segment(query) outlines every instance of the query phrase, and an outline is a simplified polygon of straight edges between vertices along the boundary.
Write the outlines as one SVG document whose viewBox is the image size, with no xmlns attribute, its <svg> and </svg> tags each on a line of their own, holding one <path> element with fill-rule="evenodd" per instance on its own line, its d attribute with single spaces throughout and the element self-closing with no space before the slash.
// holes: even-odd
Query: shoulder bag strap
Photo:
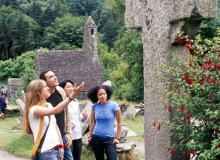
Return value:
<svg viewBox="0 0 220 160">
<path fill-rule="evenodd" d="M 38 147 L 37 152 L 40 153 L 41 149 L 42 146 L 47 132 L 48 128 L 50 124 L 50 116 L 48 116 L 49 120 L 49 122 L 44 134 L 42 138 L 41 139 L 40 143 Z"/>
</svg>

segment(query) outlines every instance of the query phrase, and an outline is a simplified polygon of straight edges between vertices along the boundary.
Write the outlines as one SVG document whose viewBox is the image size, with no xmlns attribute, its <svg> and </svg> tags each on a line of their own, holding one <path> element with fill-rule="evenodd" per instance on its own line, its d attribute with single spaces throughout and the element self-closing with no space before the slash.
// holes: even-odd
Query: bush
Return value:
<svg viewBox="0 0 220 160">
<path fill-rule="evenodd" d="M 219 72 L 220 70 L 220 50 L 219 46 L 220 38 L 216 37 L 212 39 L 207 39 L 203 40 L 198 36 L 194 41 L 183 35 L 183 33 L 179 33 L 177 37 L 177 43 L 185 46 L 188 57 L 188 62 L 183 61 L 175 57 L 173 59 L 172 66 L 163 65 L 163 81 L 169 85 L 170 89 L 165 95 L 165 103 L 164 101 L 165 108 L 171 115 L 171 122 L 161 122 L 155 121 L 154 125 L 156 126 L 156 122 L 160 124 L 161 127 L 167 127 L 170 129 L 172 142 L 168 149 L 171 153 L 171 157 L 175 157 L 177 153 L 184 155 L 184 158 L 207 159 L 207 160 L 220 158 L 220 134 L 219 130 L 220 122 L 220 80 Z M 218 36 L 220 32 L 220 29 L 218 29 Z"/>
</svg>

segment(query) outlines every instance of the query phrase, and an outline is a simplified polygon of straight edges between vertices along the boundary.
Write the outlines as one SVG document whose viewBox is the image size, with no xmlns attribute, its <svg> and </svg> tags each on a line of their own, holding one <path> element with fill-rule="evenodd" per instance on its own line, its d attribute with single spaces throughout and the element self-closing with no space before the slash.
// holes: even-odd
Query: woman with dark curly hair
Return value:
<svg viewBox="0 0 220 160">
<path fill-rule="evenodd" d="M 88 90 L 87 97 L 94 103 L 92 107 L 90 120 L 89 131 L 89 135 L 88 140 L 95 154 L 96 160 L 104 160 L 104 153 L 106 154 L 107 160 L 117 160 L 117 153 L 116 146 L 120 141 L 121 130 L 122 126 L 121 117 L 121 112 L 118 104 L 110 100 L 113 90 L 110 86 L 106 85 L 99 85 L 94 87 L 93 87 Z M 114 132 L 114 123 L 116 117 L 117 125 L 117 132 L 115 136 Z"/>
</svg>

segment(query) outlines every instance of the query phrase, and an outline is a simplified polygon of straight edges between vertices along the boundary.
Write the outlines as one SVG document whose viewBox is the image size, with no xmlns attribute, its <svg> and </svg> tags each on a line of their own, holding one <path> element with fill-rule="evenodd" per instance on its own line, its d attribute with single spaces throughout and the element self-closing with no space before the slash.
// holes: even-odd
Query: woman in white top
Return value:
<svg viewBox="0 0 220 160">
<path fill-rule="evenodd" d="M 25 105 L 26 104 L 24 116 L 24 125 L 26 133 L 33 134 L 34 140 L 34 145 L 31 153 L 32 159 L 36 159 L 36 152 L 40 143 L 40 141 L 48 125 L 48 128 L 43 144 L 41 148 L 40 157 L 41 160 L 58 160 L 63 159 L 64 150 L 64 146 L 62 140 L 60 132 L 57 126 L 56 121 L 54 114 L 60 113 L 76 95 L 82 90 L 84 86 L 84 82 L 79 86 L 74 85 L 73 91 L 71 95 L 60 103 L 55 107 L 54 107 L 49 103 L 46 102 L 46 100 L 50 95 L 49 89 L 46 84 L 44 80 L 37 79 L 30 82 L 27 88 L 26 99 Z M 50 116 L 50 121 L 48 120 Z"/>
<path fill-rule="evenodd" d="M 72 153 L 74 160 L 79 160 L 81 159 L 82 145 L 82 131 L 81 122 L 82 122 L 87 119 L 87 115 L 86 110 L 83 110 L 81 114 L 78 101 L 75 97 L 68 105 L 68 108 L 71 119 L 72 125 Z M 66 94 L 66 96 L 69 96 L 73 91 L 73 82 L 70 80 L 65 80 L 61 82 L 60 82 L 59 86 L 63 88 Z"/>
</svg>

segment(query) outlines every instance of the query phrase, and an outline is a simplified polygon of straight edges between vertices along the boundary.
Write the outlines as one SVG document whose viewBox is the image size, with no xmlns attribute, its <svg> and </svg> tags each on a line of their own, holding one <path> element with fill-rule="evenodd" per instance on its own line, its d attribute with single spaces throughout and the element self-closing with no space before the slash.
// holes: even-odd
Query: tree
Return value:
<svg viewBox="0 0 220 160">
<path fill-rule="evenodd" d="M 113 12 L 117 14 L 118 20 L 120 23 L 124 24 L 124 20 L 125 8 L 126 10 L 125 5 L 125 0 L 107 0 L 110 6 L 113 11 Z"/>
<path fill-rule="evenodd" d="M 39 28 L 38 24 L 31 18 L 23 14 L 19 11 L 15 10 L 10 7 L 7 7 L 3 6 L 0 10 L 0 31 L 1 29 L 0 38 L 0 55 L 1 55 L 0 59 L 3 60 L 11 58 L 15 58 L 20 55 L 25 51 L 33 49 L 35 45 L 35 40 L 34 33 L 36 33 Z"/>
<path fill-rule="evenodd" d="M 99 41 L 98 42 L 98 49 L 99 57 L 101 64 L 104 76 L 105 79 L 108 80 L 110 79 L 110 74 L 113 70 L 119 63 L 119 58 L 117 54 L 112 50 L 110 51 L 112 52 L 108 52 L 108 46 L 104 44 Z"/>
<path fill-rule="evenodd" d="M 0 66 L 1 70 L 0 75 L 0 83 L 2 83 L 6 84 L 9 77 L 10 78 L 16 78 L 15 75 L 14 67 L 14 63 L 13 63 L 12 59 L 7 59 L 9 60 L 1 61 L 0 62 Z"/>
<path fill-rule="evenodd" d="M 122 94 L 125 95 L 126 100 L 138 102 L 143 102 L 144 94 L 144 89 L 143 68 L 143 45 L 140 36 L 135 33 L 131 30 L 130 29 L 122 28 L 119 35 L 120 39 L 117 40 L 114 47 L 116 52 L 119 56 L 122 64 L 118 66 L 115 68 L 116 72 L 120 72 L 121 78 L 118 77 L 117 79 L 114 76 L 117 74 L 111 74 L 111 78 L 115 80 L 112 82 L 114 82 L 116 86 L 116 90 L 120 90 L 120 92 L 117 91 L 118 94 Z M 125 85 L 124 90 L 119 89 L 119 88 Z M 116 80 L 118 79 L 120 79 L 120 81 Z"/>
<path fill-rule="evenodd" d="M 212 38 L 218 36 L 216 31 L 219 26 L 220 28 L 220 0 L 218 0 L 217 7 L 217 14 L 215 19 L 209 20 L 205 20 L 202 22 L 200 27 L 198 31 L 198 35 L 199 33 L 202 39 L 208 38 Z"/>
<path fill-rule="evenodd" d="M 68 14 L 61 18 L 58 18 L 45 30 L 44 37 L 42 45 L 47 48 L 50 49 L 55 49 L 57 45 L 58 46 L 62 46 L 63 44 L 67 45 L 68 43 L 70 47 L 68 48 L 82 48 L 83 42 L 83 38 L 84 26 L 87 19 L 87 17 L 74 17 L 70 14 Z"/>
</svg>

